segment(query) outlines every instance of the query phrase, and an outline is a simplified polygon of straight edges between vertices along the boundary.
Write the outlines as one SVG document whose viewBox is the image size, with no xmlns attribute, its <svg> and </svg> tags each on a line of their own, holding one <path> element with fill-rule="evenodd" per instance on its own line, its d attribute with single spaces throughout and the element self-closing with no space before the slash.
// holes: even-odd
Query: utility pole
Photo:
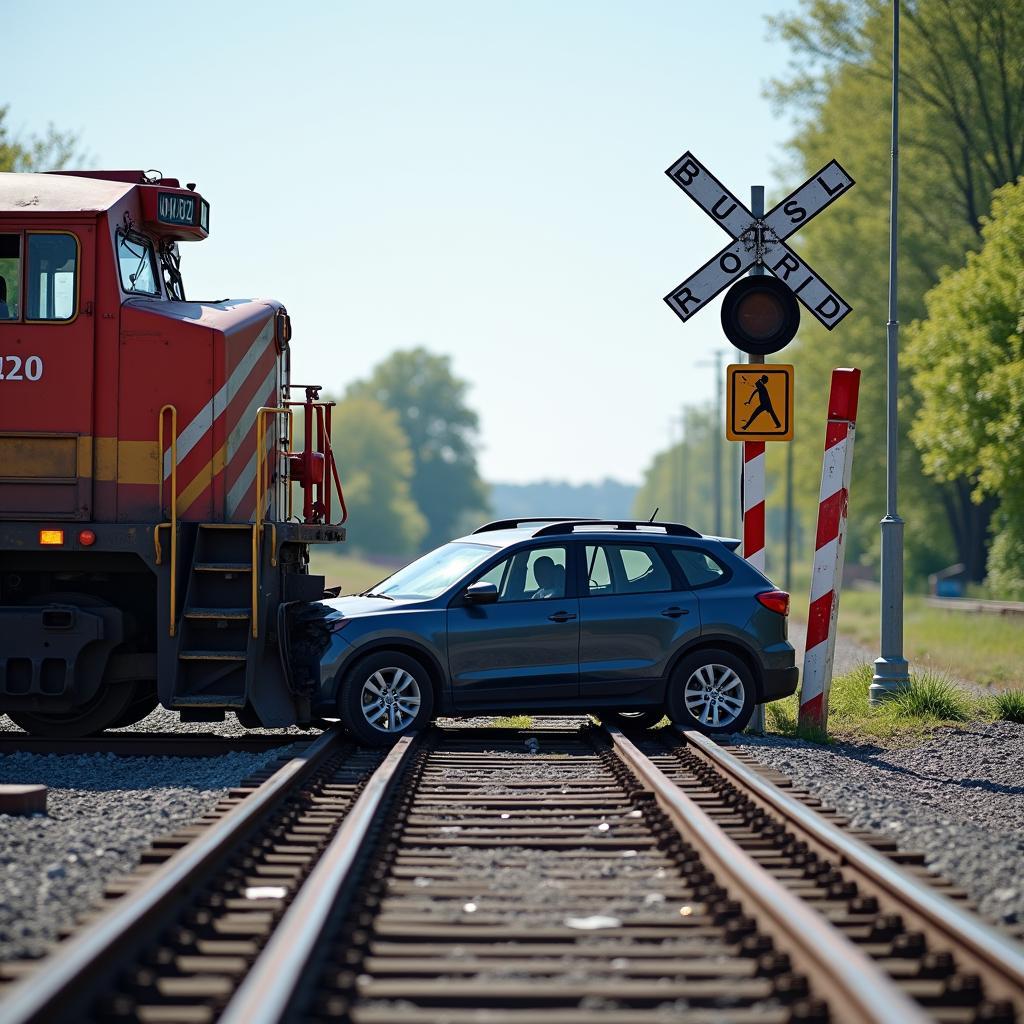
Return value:
<svg viewBox="0 0 1024 1024">
<path fill-rule="evenodd" d="M 725 352 L 720 349 L 715 351 L 711 360 L 701 360 L 696 363 L 697 366 L 713 366 L 715 371 L 716 394 L 715 421 L 712 428 L 713 458 L 713 482 L 714 528 L 715 535 L 723 536 L 723 493 L 722 440 L 724 432 L 724 380 L 722 371 Z"/>
<path fill-rule="evenodd" d="M 680 514 L 680 521 L 685 523 L 688 512 L 687 492 L 689 465 L 689 454 L 688 445 L 690 433 L 689 426 L 689 412 L 687 408 L 683 407 L 680 418 L 681 418 L 683 437 L 681 445 L 680 462 L 682 484 L 681 491 Z"/>
<path fill-rule="evenodd" d="M 874 662 L 874 675 L 869 690 L 869 702 L 875 706 L 909 686 L 909 667 L 903 652 L 903 612 L 904 588 L 903 521 L 897 509 L 898 453 L 898 205 L 899 58 L 900 0 L 893 0 L 893 65 L 892 88 L 889 287 L 887 333 L 887 462 L 886 513 L 880 524 L 881 548 L 880 657 Z"/>
</svg>

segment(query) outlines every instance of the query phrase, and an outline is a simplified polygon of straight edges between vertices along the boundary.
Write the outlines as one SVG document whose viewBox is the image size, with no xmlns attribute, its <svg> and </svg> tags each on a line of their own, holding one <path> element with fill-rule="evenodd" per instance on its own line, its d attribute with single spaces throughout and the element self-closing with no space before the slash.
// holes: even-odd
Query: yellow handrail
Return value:
<svg viewBox="0 0 1024 1024">
<path fill-rule="evenodd" d="M 293 430 L 293 414 L 291 408 L 281 407 L 260 407 L 257 411 L 256 425 L 257 429 L 256 441 L 257 449 L 256 508 L 252 536 L 252 637 L 258 637 L 258 579 L 261 532 L 261 526 L 266 517 L 264 511 L 265 491 L 264 482 L 267 452 L 264 440 L 264 425 L 267 415 L 287 414 L 289 418 L 288 441 L 290 446 Z M 274 546 L 271 557 L 272 565 L 276 565 L 276 528 L 272 538 Z M 289 515 L 291 496 L 289 487 Z"/>
<path fill-rule="evenodd" d="M 164 429 L 165 413 L 171 412 L 171 483 L 170 522 L 157 525 L 154 530 L 154 539 L 156 551 L 156 563 L 160 565 L 162 553 L 159 542 L 159 530 L 165 526 L 169 526 L 171 531 L 169 635 L 173 637 L 176 631 L 176 585 L 177 563 L 177 489 L 176 485 L 177 443 L 177 411 L 174 405 L 166 404 L 160 409 L 158 425 L 158 485 L 159 489 L 158 508 L 162 507 L 164 484 Z"/>
</svg>

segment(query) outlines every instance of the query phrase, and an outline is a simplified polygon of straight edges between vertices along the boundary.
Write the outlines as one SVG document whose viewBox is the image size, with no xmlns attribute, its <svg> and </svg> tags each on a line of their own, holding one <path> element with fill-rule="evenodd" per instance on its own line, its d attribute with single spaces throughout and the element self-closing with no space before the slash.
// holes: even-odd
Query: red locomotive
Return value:
<svg viewBox="0 0 1024 1024">
<path fill-rule="evenodd" d="M 187 300 L 177 243 L 207 238 L 211 208 L 193 186 L 140 170 L 42 174 L 0 174 L 0 710 L 35 734 L 82 735 L 140 720 L 160 702 L 191 720 L 219 720 L 232 708 L 246 725 L 282 726 L 311 720 L 308 698 L 294 691 L 280 646 L 281 609 L 289 602 L 321 598 L 324 579 L 307 573 L 309 544 L 343 541 L 344 501 L 330 446 L 330 403 L 319 401 L 319 387 L 305 387 L 304 401 L 290 399 L 288 314 L 282 304 L 267 300 Z M 291 452 L 296 417 L 303 419 L 304 450 Z M 293 483 L 302 489 L 302 515 L 291 514 Z"/>
</svg>

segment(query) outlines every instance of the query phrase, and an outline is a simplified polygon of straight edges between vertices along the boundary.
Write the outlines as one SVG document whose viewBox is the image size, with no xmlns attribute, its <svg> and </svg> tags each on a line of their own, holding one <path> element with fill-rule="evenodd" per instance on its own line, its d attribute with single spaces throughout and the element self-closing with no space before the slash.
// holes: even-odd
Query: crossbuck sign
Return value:
<svg viewBox="0 0 1024 1024">
<path fill-rule="evenodd" d="M 668 176 L 732 237 L 733 241 L 666 297 L 665 301 L 682 320 L 686 321 L 726 287 L 755 265 L 764 266 L 790 287 L 800 301 L 830 331 L 852 310 L 850 306 L 786 244 L 785 240 L 854 185 L 854 181 L 836 160 L 832 161 L 777 205 L 764 218 L 757 218 L 688 151 L 667 170 Z"/>
</svg>

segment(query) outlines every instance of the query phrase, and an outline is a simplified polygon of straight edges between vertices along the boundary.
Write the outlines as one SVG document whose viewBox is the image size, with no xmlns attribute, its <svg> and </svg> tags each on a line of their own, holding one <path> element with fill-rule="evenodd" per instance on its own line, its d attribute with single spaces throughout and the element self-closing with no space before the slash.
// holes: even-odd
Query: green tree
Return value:
<svg viewBox="0 0 1024 1024">
<path fill-rule="evenodd" d="M 796 344 L 798 488 L 805 524 L 812 521 L 828 378 L 833 366 L 858 366 L 863 372 L 852 495 L 848 559 L 874 559 L 884 500 L 885 420 L 885 330 L 887 290 L 891 44 L 891 0 L 804 0 L 798 13 L 772 20 L 777 30 L 791 45 L 798 62 L 791 78 L 771 84 L 768 94 L 803 116 L 791 146 L 800 174 L 809 174 L 836 156 L 857 180 L 857 188 L 799 234 L 797 244 L 854 307 L 854 313 L 832 334 L 816 327 L 803 330 Z M 962 265 L 964 254 L 978 242 L 978 229 L 993 190 L 1024 172 L 1024 107 L 1020 102 L 1024 73 L 1019 57 L 1024 50 L 1024 11 L 1020 0 L 903 0 L 902 68 L 900 321 L 906 322 L 924 315 L 923 295 L 938 282 L 941 268 Z M 921 398 L 904 386 L 901 407 L 901 509 L 941 509 L 946 515 L 907 530 L 908 572 L 919 576 L 954 559 L 964 562 L 975 579 L 983 576 L 992 498 L 973 502 L 974 481 L 964 476 L 941 480 L 924 476 L 919 453 L 906 439 Z"/>
<path fill-rule="evenodd" d="M 467 383 L 453 374 L 448 356 L 435 355 L 421 348 L 395 352 L 375 368 L 367 380 L 354 382 L 346 392 L 349 397 L 369 397 L 397 414 L 412 451 L 413 466 L 410 494 L 428 522 L 425 544 L 430 547 L 448 540 L 471 515 L 478 518 L 487 508 L 487 490 L 478 473 L 476 459 L 478 416 L 466 403 Z"/>
<path fill-rule="evenodd" d="M 12 137 L 7 125 L 8 105 L 0 106 L 0 172 L 20 172 L 49 170 L 65 168 L 72 158 L 77 158 L 79 138 L 74 134 L 58 132 L 50 123 L 42 136 L 33 135 L 26 139 Z"/>
<path fill-rule="evenodd" d="M 1024 179 L 995 192 L 991 220 L 982 220 L 983 247 L 969 256 L 965 267 L 946 276 L 926 297 L 928 317 L 911 327 L 908 357 L 922 405 L 910 433 L 923 455 L 925 471 L 939 480 L 972 480 L 974 501 L 996 500 L 995 537 L 988 559 L 989 581 L 1006 596 L 1024 596 L 1024 464 L 1020 449 L 1024 408 Z"/>
<path fill-rule="evenodd" d="M 332 445 L 337 457 L 349 515 L 348 528 L 351 545 L 373 555 L 406 555 L 418 552 L 428 524 L 409 493 L 413 469 L 413 455 L 396 412 L 367 397 L 348 397 L 338 403 L 332 415 Z"/>
</svg>

